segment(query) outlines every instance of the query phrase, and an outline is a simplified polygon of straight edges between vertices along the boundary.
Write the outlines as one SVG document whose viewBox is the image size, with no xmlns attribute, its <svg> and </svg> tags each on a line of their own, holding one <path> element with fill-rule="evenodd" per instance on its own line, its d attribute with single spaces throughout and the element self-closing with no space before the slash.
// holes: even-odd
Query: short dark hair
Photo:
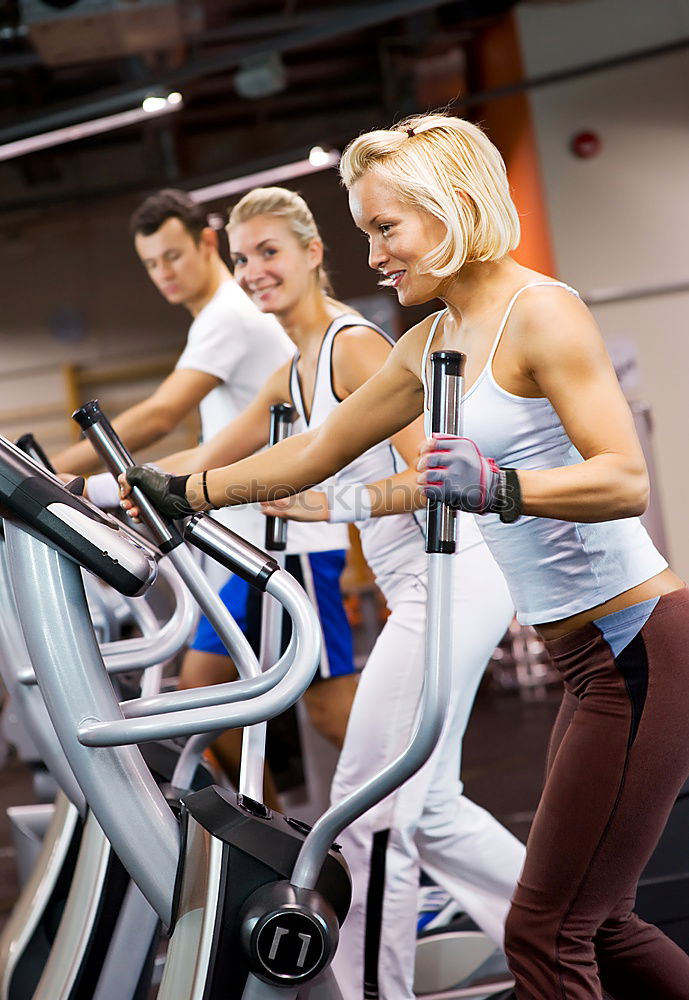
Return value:
<svg viewBox="0 0 689 1000">
<path fill-rule="evenodd" d="M 131 217 L 129 226 L 132 237 L 138 234 L 146 236 L 153 235 L 168 218 L 178 218 L 196 241 L 198 241 L 202 231 L 208 224 L 206 213 L 200 205 L 193 201 L 187 192 L 176 189 L 163 189 L 145 199 L 134 212 Z"/>
</svg>

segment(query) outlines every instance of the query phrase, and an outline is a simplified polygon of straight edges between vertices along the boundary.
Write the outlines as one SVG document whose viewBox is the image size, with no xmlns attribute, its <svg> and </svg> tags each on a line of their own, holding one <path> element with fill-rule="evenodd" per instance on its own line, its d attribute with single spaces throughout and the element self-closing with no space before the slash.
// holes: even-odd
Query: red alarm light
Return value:
<svg viewBox="0 0 689 1000">
<path fill-rule="evenodd" d="M 591 130 L 583 130 L 574 134 L 570 141 L 570 148 L 573 154 L 580 158 L 589 158 L 598 154 L 601 148 L 601 140 L 598 134 Z"/>
</svg>

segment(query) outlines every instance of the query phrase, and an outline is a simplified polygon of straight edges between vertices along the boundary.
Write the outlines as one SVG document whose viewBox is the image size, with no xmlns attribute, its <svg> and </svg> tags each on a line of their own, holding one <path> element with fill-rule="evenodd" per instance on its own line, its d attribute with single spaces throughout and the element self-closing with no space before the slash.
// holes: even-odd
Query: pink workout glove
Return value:
<svg viewBox="0 0 689 1000">
<path fill-rule="evenodd" d="M 418 481 L 425 495 L 446 503 L 458 509 L 475 514 L 498 513 L 502 521 L 509 523 L 517 520 L 521 513 L 521 499 L 517 474 L 513 469 L 501 469 L 493 459 L 485 457 L 472 439 L 445 435 L 435 435 L 422 446 L 420 459 L 417 467 L 420 474 Z"/>
</svg>

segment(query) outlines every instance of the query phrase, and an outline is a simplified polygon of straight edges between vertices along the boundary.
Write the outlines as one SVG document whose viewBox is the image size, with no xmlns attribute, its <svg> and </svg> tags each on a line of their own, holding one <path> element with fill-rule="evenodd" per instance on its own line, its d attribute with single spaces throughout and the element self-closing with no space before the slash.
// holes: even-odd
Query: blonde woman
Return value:
<svg viewBox="0 0 689 1000">
<path fill-rule="evenodd" d="M 420 463 L 419 490 L 478 514 L 482 532 L 506 576 L 520 621 L 536 626 L 565 682 L 565 696 L 550 748 L 548 776 L 529 839 L 526 861 L 507 922 L 506 947 L 520 1000 L 589 1000 L 603 996 L 681 1000 L 689 995 L 689 957 L 658 930 L 633 914 L 634 889 L 689 771 L 689 656 L 689 592 L 655 549 L 637 518 L 648 502 L 648 477 L 631 416 L 592 316 L 572 289 L 516 263 L 509 255 L 519 241 L 519 227 L 501 156 L 483 133 L 472 124 L 443 115 L 428 115 L 358 137 L 346 150 L 341 169 L 355 222 L 369 240 L 369 261 L 406 306 L 441 298 L 446 309 L 404 334 L 380 372 L 340 405 L 320 428 L 257 457 L 186 479 L 159 480 L 144 486 L 165 510 L 171 494 L 191 509 L 268 498 L 276 483 L 299 491 L 337 470 L 424 412 L 427 353 L 434 348 L 461 349 L 468 355 L 464 407 L 466 439 L 428 439 Z M 145 472 L 128 473 L 143 485 Z"/>
<path fill-rule="evenodd" d="M 455 685 L 445 734 L 428 765 L 406 785 L 351 826 L 340 838 L 353 878 L 353 902 L 342 932 L 334 969 L 345 1000 L 360 1000 L 364 993 L 394 1000 L 411 1000 L 420 861 L 427 873 L 445 886 L 493 939 L 502 945 L 505 915 L 524 857 L 524 846 L 484 810 L 464 797 L 459 779 L 461 739 L 482 672 L 514 613 L 504 581 L 470 516 L 462 520 L 455 622 L 458 633 Z M 270 402 L 291 402 L 310 431 L 320 426 L 339 405 L 385 365 L 393 347 L 383 332 L 327 294 L 322 242 L 309 208 L 297 194 L 278 187 L 251 191 L 233 208 L 227 228 L 236 279 L 262 311 L 276 315 L 298 349 L 292 362 L 276 372 L 248 410 L 199 450 L 161 462 L 166 469 L 190 471 L 248 454 L 267 441 L 266 415 Z M 409 741 L 422 685 L 426 604 L 426 561 L 422 528 L 411 510 L 382 518 L 371 497 L 390 489 L 403 499 L 415 490 L 413 468 L 424 433 L 420 420 L 364 453 L 323 489 L 306 491 L 291 503 L 272 506 L 267 512 L 309 522 L 358 520 L 364 552 L 391 611 L 360 678 L 333 783 L 332 799 L 340 800 L 396 756 Z"/>
</svg>

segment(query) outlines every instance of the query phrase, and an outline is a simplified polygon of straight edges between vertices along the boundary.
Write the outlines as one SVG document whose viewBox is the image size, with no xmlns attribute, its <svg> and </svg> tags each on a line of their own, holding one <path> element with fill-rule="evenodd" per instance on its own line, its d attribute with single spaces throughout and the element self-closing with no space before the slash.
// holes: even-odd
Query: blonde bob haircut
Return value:
<svg viewBox="0 0 689 1000">
<path fill-rule="evenodd" d="M 441 243 L 418 263 L 422 271 L 443 279 L 457 273 L 466 261 L 498 261 L 518 245 L 520 237 L 519 218 L 509 190 L 504 161 L 497 149 L 480 128 L 468 121 L 438 112 L 408 118 L 392 128 L 364 133 L 350 143 L 343 153 L 339 169 L 344 186 L 349 189 L 367 172 L 372 171 L 383 180 L 403 203 L 432 214 L 445 225 L 447 232 Z"/>
<path fill-rule="evenodd" d="M 233 228 L 261 215 L 275 216 L 284 220 L 292 234 L 302 249 L 306 250 L 313 239 L 323 242 L 311 210 L 303 198 L 297 193 L 285 188 L 274 186 L 256 188 L 250 191 L 232 208 L 226 229 L 229 236 Z M 328 294 L 332 291 L 329 278 L 321 263 L 317 270 L 317 279 L 321 288 Z"/>
</svg>

